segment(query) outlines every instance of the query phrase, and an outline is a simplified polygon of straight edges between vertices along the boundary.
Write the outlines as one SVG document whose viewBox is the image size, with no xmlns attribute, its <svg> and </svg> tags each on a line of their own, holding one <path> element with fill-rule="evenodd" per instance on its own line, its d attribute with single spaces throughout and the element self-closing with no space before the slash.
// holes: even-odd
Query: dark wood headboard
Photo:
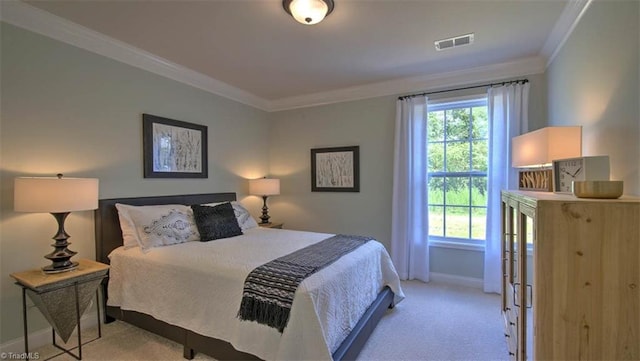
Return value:
<svg viewBox="0 0 640 361">
<path fill-rule="evenodd" d="M 212 193 L 208 194 L 198 194 L 144 197 L 121 198 L 111 199 L 103 199 L 99 200 L 98 208 L 95 212 L 95 231 L 96 253 L 96 260 L 109 265 L 109 260 L 108 255 L 116 248 L 123 244 L 122 234 L 117 211 L 115 204 L 119 203 L 137 206 L 150 205 L 177 204 L 189 205 L 229 201 L 236 200 L 236 193 Z"/>
</svg>

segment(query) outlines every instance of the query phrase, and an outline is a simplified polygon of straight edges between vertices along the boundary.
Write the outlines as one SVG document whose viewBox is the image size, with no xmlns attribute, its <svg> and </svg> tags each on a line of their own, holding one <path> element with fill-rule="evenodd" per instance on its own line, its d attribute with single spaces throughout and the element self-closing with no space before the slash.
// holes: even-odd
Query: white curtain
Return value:
<svg viewBox="0 0 640 361">
<path fill-rule="evenodd" d="M 392 216 L 391 256 L 402 280 L 417 279 L 429 282 L 428 214 L 427 201 L 427 114 L 427 96 L 418 96 L 397 101 L 396 108 Z"/>
<path fill-rule="evenodd" d="M 505 86 L 491 87 L 488 92 L 489 148 L 488 177 L 488 202 L 485 255 L 484 266 L 484 291 L 500 293 L 502 272 L 501 267 L 501 209 L 500 190 L 505 189 L 517 189 L 517 171 L 511 167 L 511 138 L 524 133 L 528 131 L 528 105 L 529 83 L 522 84 L 518 83 Z"/>
</svg>

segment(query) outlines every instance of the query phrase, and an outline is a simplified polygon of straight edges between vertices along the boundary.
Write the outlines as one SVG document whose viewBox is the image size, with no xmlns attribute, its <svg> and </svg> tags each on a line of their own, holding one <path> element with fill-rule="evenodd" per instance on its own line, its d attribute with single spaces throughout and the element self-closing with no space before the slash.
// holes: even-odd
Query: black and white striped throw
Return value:
<svg viewBox="0 0 640 361">
<path fill-rule="evenodd" d="M 334 262 L 341 257 L 369 241 L 370 237 L 344 235 L 336 235 L 264 264 L 251 271 L 245 280 L 243 296 L 238 316 L 241 320 L 254 321 L 277 329 L 282 333 L 288 322 L 289 316 L 295 293 L 300 283 L 309 276 Z"/>
</svg>

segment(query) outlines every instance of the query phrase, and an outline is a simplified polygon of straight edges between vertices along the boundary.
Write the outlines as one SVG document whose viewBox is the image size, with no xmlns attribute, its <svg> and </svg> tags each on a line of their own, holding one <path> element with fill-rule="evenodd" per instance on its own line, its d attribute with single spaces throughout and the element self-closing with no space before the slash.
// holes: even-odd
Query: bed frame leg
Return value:
<svg viewBox="0 0 640 361">
<path fill-rule="evenodd" d="M 193 349 L 186 346 L 184 346 L 183 349 L 183 357 L 188 360 L 192 360 L 195 356 L 195 352 Z"/>
</svg>

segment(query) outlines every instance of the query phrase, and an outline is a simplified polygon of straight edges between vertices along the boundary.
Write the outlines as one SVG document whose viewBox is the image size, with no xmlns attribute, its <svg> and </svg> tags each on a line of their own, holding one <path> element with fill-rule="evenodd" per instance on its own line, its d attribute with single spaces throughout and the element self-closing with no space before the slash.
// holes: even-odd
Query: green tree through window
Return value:
<svg viewBox="0 0 640 361">
<path fill-rule="evenodd" d="M 484 244 L 486 223 L 487 203 L 488 124 L 486 98 L 468 101 L 444 103 L 429 106 L 427 130 L 428 141 L 427 148 L 428 159 L 429 223 L 429 233 L 430 239 L 443 241 Z"/>
</svg>

